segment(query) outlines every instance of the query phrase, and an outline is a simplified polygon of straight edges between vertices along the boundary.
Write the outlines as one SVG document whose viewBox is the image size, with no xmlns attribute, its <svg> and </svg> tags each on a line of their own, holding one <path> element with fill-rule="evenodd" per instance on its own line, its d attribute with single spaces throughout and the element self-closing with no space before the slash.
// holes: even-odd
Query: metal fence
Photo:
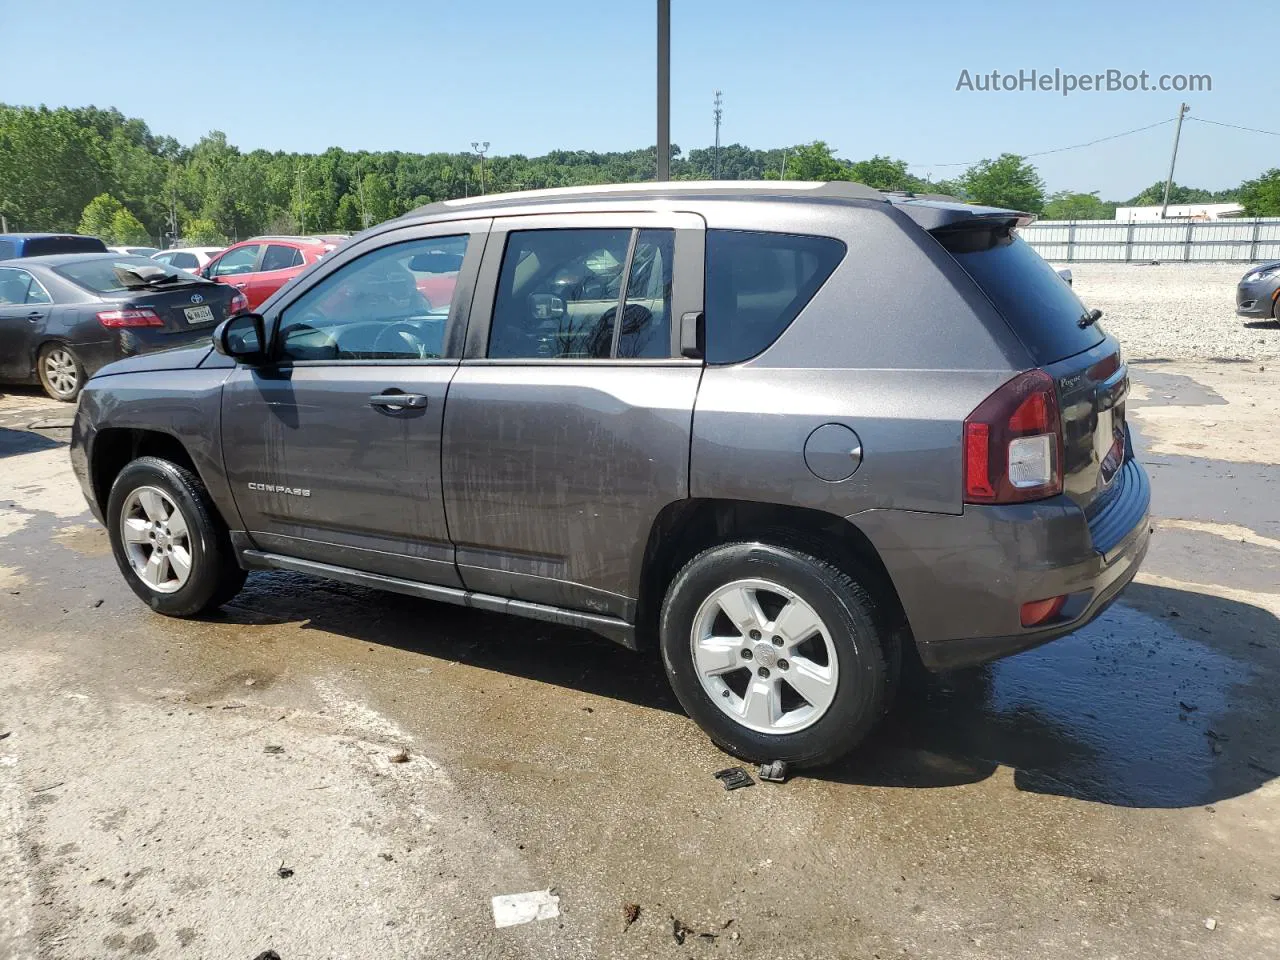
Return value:
<svg viewBox="0 0 1280 960">
<path fill-rule="evenodd" d="M 1280 259 L 1280 221 L 1279 217 L 1189 222 L 1039 221 L 1021 229 L 1019 234 L 1047 260 L 1061 262 L 1100 261 L 1138 262 L 1151 261 L 1225 261 L 1258 262 Z"/>
</svg>

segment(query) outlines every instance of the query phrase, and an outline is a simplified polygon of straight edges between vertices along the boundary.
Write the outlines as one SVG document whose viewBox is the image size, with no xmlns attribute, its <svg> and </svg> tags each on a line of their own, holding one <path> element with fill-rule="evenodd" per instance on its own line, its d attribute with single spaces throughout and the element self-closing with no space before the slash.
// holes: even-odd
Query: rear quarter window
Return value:
<svg viewBox="0 0 1280 960">
<path fill-rule="evenodd" d="M 1104 339 L 1105 333 L 1097 323 L 1081 328 L 1080 321 L 1089 311 L 1068 283 L 1023 240 L 1003 227 L 991 229 L 961 229 L 934 234 L 992 302 L 1030 352 L 1038 365 L 1049 364 L 1092 348 Z"/>
<path fill-rule="evenodd" d="M 772 344 L 802 311 L 844 257 L 846 246 L 837 239 L 816 236 L 744 231 L 708 230 L 706 237 L 706 361 L 721 364 L 741 362 L 756 356 Z"/>
</svg>

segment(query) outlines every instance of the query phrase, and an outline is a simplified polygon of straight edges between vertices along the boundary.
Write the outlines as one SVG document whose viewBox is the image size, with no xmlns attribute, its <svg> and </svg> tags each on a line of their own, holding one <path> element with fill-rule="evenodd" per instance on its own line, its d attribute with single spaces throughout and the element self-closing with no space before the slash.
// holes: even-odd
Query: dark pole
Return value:
<svg viewBox="0 0 1280 960">
<path fill-rule="evenodd" d="M 661 181 L 670 181 L 670 0 L 657 0 L 657 133 L 656 156 L 656 180 Z"/>
<path fill-rule="evenodd" d="M 1190 110 L 1186 103 L 1181 103 L 1178 113 L 1170 167 L 1163 194 L 1163 203 L 1161 215 L 1161 221 L 1166 218 L 1174 172 L 1181 128 L 1184 115 Z"/>
</svg>

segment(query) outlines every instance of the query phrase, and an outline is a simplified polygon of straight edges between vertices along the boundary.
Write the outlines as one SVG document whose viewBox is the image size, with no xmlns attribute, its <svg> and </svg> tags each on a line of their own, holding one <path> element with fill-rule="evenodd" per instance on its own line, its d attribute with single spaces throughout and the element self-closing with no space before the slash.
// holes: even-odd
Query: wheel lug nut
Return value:
<svg viewBox="0 0 1280 960">
<path fill-rule="evenodd" d="M 749 660 L 753 658 L 753 653 L 749 648 L 745 648 L 741 650 L 741 655 L 743 659 Z"/>
<path fill-rule="evenodd" d="M 771 639 L 772 644 L 779 647 L 783 645 L 783 638 L 777 635 L 773 635 Z"/>
<path fill-rule="evenodd" d="M 785 659 L 778 659 L 777 665 L 781 670 L 785 670 L 789 669 L 789 662 Z"/>
<path fill-rule="evenodd" d="M 764 667 L 760 667 L 757 672 L 758 676 L 762 678 L 769 678 L 769 672 L 768 668 Z"/>
<path fill-rule="evenodd" d="M 752 640 L 757 640 L 757 641 L 761 639 L 761 635 L 760 631 L 756 630 L 752 630 L 749 635 Z"/>
</svg>

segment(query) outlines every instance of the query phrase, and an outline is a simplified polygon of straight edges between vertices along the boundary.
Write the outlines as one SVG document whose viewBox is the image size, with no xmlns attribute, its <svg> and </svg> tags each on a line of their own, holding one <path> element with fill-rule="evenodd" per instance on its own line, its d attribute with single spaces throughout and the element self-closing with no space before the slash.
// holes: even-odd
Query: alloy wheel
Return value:
<svg viewBox="0 0 1280 960">
<path fill-rule="evenodd" d="M 192 559 L 189 528 L 186 519 L 172 498 L 161 489 L 151 486 L 141 486 L 131 492 L 124 502 L 120 518 L 121 537 L 131 566 L 140 579 L 151 589 L 160 593 L 175 593 L 186 584 L 191 575 Z"/>
<path fill-rule="evenodd" d="M 736 580 L 717 589 L 701 604 L 694 618 L 691 639 L 693 662 L 703 689 L 722 712 L 746 728 L 765 734 L 790 734 L 817 723 L 834 702 L 838 683 L 838 659 L 828 629 L 813 607 L 795 592 L 767 579 Z"/>
<path fill-rule="evenodd" d="M 47 383 L 61 396 L 68 396 L 76 391 L 79 380 L 78 365 L 68 349 L 64 347 L 55 347 L 46 353 L 43 361 L 45 374 Z"/>
</svg>

